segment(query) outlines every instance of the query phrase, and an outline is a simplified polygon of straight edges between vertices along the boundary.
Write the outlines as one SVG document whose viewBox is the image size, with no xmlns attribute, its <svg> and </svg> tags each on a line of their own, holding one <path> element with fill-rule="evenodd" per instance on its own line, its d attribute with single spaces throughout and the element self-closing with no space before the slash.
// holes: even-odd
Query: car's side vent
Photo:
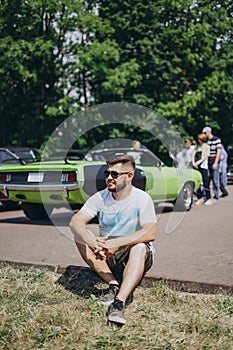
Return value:
<svg viewBox="0 0 233 350">
<path fill-rule="evenodd" d="M 106 186 L 106 184 L 104 174 L 104 170 L 106 170 L 107 166 L 107 165 L 89 165 L 84 167 L 84 180 L 85 178 L 83 190 L 89 195 L 92 195 L 98 191 L 103 190 Z"/>
<path fill-rule="evenodd" d="M 135 172 L 134 177 L 132 183 L 134 186 L 144 191 L 145 191 L 146 185 L 146 177 L 144 171 L 140 169 L 135 169 Z"/>
<path fill-rule="evenodd" d="M 98 191 L 103 190 L 106 186 L 104 171 L 105 170 L 107 169 L 107 165 L 89 165 L 85 167 L 84 168 L 84 178 L 85 178 L 83 190 L 89 195 L 92 195 Z M 143 171 L 144 170 L 136 169 L 135 172 L 134 178 L 132 184 L 136 187 L 145 190 L 146 184 L 146 177 Z"/>
</svg>

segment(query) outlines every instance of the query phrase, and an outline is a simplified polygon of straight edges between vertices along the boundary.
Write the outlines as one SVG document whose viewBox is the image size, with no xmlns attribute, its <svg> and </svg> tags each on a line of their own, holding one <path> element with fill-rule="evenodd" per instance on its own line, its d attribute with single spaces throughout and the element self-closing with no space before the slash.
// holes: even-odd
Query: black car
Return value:
<svg viewBox="0 0 233 350">
<path fill-rule="evenodd" d="M 231 164 L 228 166 L 227 173 L 227 184 L 230 185 L 228 184 L 233 184 L 233 164 Z"/>
</svg>

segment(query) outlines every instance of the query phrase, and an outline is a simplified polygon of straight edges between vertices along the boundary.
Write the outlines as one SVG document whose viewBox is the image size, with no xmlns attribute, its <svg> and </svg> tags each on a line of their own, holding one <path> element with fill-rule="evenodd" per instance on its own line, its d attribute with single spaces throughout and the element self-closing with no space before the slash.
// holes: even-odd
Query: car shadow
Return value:
<svg viewBox="0 0 233 350">
<path fill-rule="evenodd" d="M 49 226 L 55 226 L 59 227 L 68 226 L 70 222 L 71 219 L 75 213 L 75 212 L 70 211 L 72 212 L 59 214 L 54 214 L 49 218 L 45 220 L 31 220 L 25 216 L 21 216 L 6 218 L 0 219 L 0 223 L 6 223 L 17 224 L 28 225 Z M 90 221 L 90 224 L 94 224 L 98 223 L 98 222 L 97 218 L 95 218 Z"/>
<path fill-rule="evenodd" d="M 162 214 L 173 212 L 174 208 L 174 206 L 173 205 L 165 204 L 161 204 L 156 206 L 155 207 L 156 214 Z"/>
<path fill-rule="evenodd" d="M 21 206 L 20 204 L 16 207 L 12 207 L 14 208 L 3 206 L 5 205 L 0 205 L 0 213 L 3 212 L 12 212 L 21 210 Z"/>
<path fill-rule="evenodd" d="M 58 226 L 56 227 L 68 226 L 72 217 L 78 211 L 73 211 L 62 213 L 53 213 L 50 218 L 43 220 L 31 220 L 25 216 L 23 212 L 20 210 L 8 210 L 2 207 L 0 207 L 0 214 L 1 212 L 5 213 L 9 211 L 9 212 L 13 212 L 17 213 L 17 217 L 12 217 L 0 219 L 0 223 L 4 223 L 19 224 L 27 225 L 50 226 Z M 157 215 L 169 213 L 173 211 L 173 206 L 168 204 L 162 205 L 161 204 L 155 208 L 156 212 Z M 98 220 L 96 217 L 90 221 L 90 224 L 98 224 Z"/>
</svg>

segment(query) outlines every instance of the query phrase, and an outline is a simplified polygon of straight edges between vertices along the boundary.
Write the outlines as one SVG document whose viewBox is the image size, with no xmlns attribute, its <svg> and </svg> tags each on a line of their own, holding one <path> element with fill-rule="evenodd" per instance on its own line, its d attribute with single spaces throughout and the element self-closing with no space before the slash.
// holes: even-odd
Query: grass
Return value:
<svg viewBox="0 0 233 350">
<path fill-rule="evenodd" d="M 207 349 L 220 350 L 233 350 L 233 344 L 233 316 L 233 296 L 193 294 L 172 291 L 165 283 L 159 282 L 149 288 L 139 287 L 135 290 L 133 300 L 126 308 L 127 325 L 120 327 L 106 322 L 106 308 L 97 304 L 97 299 L 106 286 L 92 272 L 85 268 L 78 272 L 75 268 L 68 268 L 65 274 L 61 275 L 45 270 L 0 265 L 0 350 L 10 350 L 49 349 L 53 350 L 70 349 L 80 350 L 108 349 L 119 350 L 124 349 L 195 350 Z"/>
</svg>

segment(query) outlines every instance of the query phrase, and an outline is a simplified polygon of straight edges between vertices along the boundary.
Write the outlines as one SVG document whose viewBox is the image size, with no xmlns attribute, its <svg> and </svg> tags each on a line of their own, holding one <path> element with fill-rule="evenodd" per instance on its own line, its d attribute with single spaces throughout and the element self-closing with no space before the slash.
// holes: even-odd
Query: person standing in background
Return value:
<svg viewBox="0 0 233 350">
<path fill-rule="evenodd" d="M 134 150 L 131 151 L 127 153 L 129 155 L 133 157 L 135 162 L 135 164 L 140 164 L 141 162 L 141 152 L 135 150 L 139 150 L 141 148 L 141 144 L 140 141 L 136 140 L 133 140 L 131 145 Z"/>
<path fill-rule="evenodd" d="M 209 184 L 212 179 L 213 185 L 213 189 L 214 193 L 213 200 L 214 203 L 217 203 L 219 199 L 219 191 L 220 187 L 219 174 L 219 170 L 220 154 L 222 146 L 221 144 L 221 140 L 219 137 L 215 136 L 212 134 L 212 130 L 209 126 L 205 126 L 202 131 L 207 137 L 207 142 L 210 147 L 210 154 L 208 158 Z"/>
<path fill-rule="evenodd" d="M 227 182 L 227 163 L 228 155 L 223 144 L 222 145 L 220 156 L 220 190 L 222 193 L 221 197 L 225 197 L 228 195 L 228 191 L 226 190 Z"/>
<path fill-rule="evenodd" d="M 211 198 L 209 185 L 208 166 L 208 158 L 210 154 L 210 147 L 206 142 L 207 138 L 205 134 L 201 133 L 202 134 L 198 134 L 198 143 L 200 143 L 196 146 L 192 155 L 192 162 L 193 168 L 197 170 L 201 173 L 202 177 L 203 187 L 198 189 L 196 194 L 198 199 L 196 203 L 194 204 L 199 205 L 203 203 L 208 206 L 213 204 Z"/>
<path fill-rule="evenodd" d="M 195 146 L 192 144 L 192 140 L 187 138 L 186 140 L 185 138 L 185 147 L 181 150 L 175 155 L 171 152 L 169 152 L 169 156 L 176 162 L 177 168 L 192 168 L 192 155 Z"/>
</svg>

